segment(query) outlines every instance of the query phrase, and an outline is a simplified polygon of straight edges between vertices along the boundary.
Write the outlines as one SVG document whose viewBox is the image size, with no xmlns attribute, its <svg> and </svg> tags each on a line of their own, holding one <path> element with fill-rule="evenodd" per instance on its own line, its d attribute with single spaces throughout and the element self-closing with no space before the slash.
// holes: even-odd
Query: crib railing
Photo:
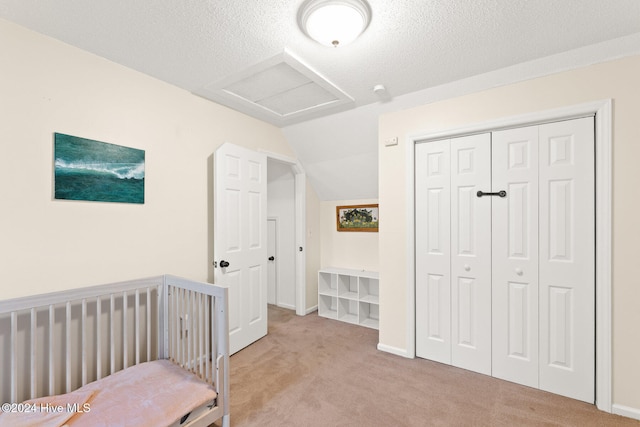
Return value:
<svg viewBox="0 0 640 427">
<path fill-rule="evenodd" d="M 214 386 L 222 398 L 228 391 L 228 380 L 225 367 L 228 360 L 228 324 L 226 308 L 227 289 L 166 275 L 144 279 L 0 301 L 0 402 L 13 403 L 44 396 L 65 393 L 129 366 L 157 359 L 170 359 Z"/>
<path fill-rule="evenodd" d="M 228 387 L 228 374 L 225 368 L 228 362 L 228 334 L 227 289 L 190 281 L 173 276 L 165 276 L 166 308 L 165 314 L 168 320 L 164 336 L 162 357 L 173 361 L 210 384 Z M 227 389 L 222 394 L 226 395 Z"/>
</svg>

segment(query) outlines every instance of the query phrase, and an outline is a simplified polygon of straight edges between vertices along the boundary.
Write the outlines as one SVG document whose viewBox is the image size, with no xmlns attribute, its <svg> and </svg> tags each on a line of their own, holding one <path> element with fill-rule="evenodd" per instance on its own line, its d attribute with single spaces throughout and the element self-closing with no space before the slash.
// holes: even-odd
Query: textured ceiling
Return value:
<svg viewBox="0 0 640 427">
<path fill-rule="evenodd" d="M 391 101 L 400 96 L 521 63 L 640 33 L 640 0 L 369 0 L 373 19 L 366 31 L 354 43 L 337 49 L 322 46 L 308 39 L 297 26 L 296 16 L 301 0 L 0 0 L 0 17 L 204 96 L 204 88 L 227 80 L 268 59 L 289 51 L 354 100 L 348 107 L 354 108 Z M 327 162 L 342 161 L 333 153 L 295 141 L 290 141 L 304 165 L 309 169 L 336 170 Z M 298 116 L 292 121 L 271 121 L 278 126 L 290 126 L 320 115 Z M 355 147 L 367 147 L 364 152 L 377 150 L 377 141 L 355 141 Z M 387 90 L 383 100 L 371 90 L 375 84 L 384 84 Z M 337 194 L 329 192 L 321 198 L 341 198 L 352 193 Z M 363 177 L 378 176 L 370 170 L 363 171 Z M 320 114 L 333 113 L 329 108 Z M 335 137 L 327 132 L 327 140 Z M 376 197 L 368 192 L 364 197 Z"/>
</svg>

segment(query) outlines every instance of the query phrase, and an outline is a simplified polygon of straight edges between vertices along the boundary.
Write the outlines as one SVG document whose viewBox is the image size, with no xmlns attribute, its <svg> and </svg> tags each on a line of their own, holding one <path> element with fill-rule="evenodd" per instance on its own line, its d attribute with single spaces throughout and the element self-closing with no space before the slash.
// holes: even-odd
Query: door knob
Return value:
<svg viewBox="0 0 640 427">
<path fill-rule="evenodd" d="M 463 268 L 464 268 L 464 270 L 468 272 L 469 270 L 470 272 L 471 267 L 467 264 L 465 264 Z"/>
<path fill-rule="evenodd" d="M 519 268 L 515 268 L 515 271 L 517 275 L 521 276 L 523 275 L 523 271 L 522 269 L 518 267 Z"/>
<path fill-rule="evenodd" d="M 230 265 L 228 261 L 221 260 L 220 262 L 220 266 L 221 268 L 225 268 L 229 266 Z"/>
<path fill-rule="evenodd" d="M 275 259 L 275 257 L 273 256 L 271 256 L 267 259 L 270 261 L 274 261 Z"/>
</svg>

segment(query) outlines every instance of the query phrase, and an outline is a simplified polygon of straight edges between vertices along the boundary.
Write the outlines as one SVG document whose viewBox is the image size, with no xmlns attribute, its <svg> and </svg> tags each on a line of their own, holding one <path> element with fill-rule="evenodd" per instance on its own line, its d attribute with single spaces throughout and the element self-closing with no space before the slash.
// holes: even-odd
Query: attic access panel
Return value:
<svg viewBox="0 0 640 427">
<path fill-rule="evenodd" d="M 242 72 L 206 86 L 197 94 L 252 116 L 279 126 L 287 125 L 351 108 L 354 104 L 354 100 L 336 86 L 285 50 L 284 52 L 249 68 Z"/>
</svg>

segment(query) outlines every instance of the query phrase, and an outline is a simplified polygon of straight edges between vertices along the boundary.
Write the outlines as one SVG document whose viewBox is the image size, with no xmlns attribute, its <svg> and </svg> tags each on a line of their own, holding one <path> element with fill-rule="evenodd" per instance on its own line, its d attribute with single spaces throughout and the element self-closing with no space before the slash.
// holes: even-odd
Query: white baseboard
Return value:
<svg viewBox="0 0 640 427">
<path fill-rule="evenodd" d="M 622 405 L 616 404 L 612 404 L 612 413 L 618 415 L 624 416 L 633 419 L 640 420 L 640 409 L 630 407 Z"/>
<path fill-rule="evenodd" d="M 307 315 L 313 312 L 318 310 L 318 305 L 314 305 L 316 306 L 311 307 L 306 310 L 305 315 Z"/>
<path fill-rule="evenodd" d="M 413 358 L 408 355 L 408 354 L 407 350 L 379 343 L 378 342 L 377 348 L 378 350 L 389 353 L 407 358 Z"/>
</svg>

